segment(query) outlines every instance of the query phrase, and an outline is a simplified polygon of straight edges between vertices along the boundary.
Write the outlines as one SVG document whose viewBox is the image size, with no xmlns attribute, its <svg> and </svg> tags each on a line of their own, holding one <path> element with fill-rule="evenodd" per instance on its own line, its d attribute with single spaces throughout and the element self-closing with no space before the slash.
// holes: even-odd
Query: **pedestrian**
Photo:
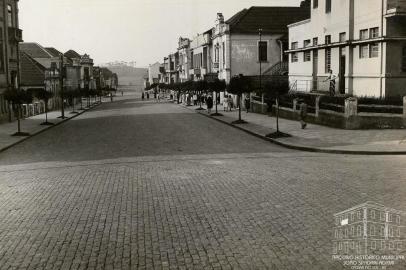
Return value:
<svg viewBox="0 0 406 270">
<path fill-rule="evenodd" d="M 151 98 L 150 97 L 150 96 L 149 92 L 146 93 L 147 99 Z"/>
<path fill-rule="evenodd" d="M 121 95 L 123 96 L 123 91 L 121 91 Z"/>
<path fill-rule="evenodd" d="M 250 98 L 248 94 L 245 96 L 245 100 L 244 104 L 245 102 L 244 106 L 245 104 L 246 113 L 248 113 L 250 108 Z"/>
<path fill-rule="evenodd" d="M 142 94 L 142 100 L 144 100 L 145 96 L 143 91 Z"/>
<path fill-rule="evenodd" d="M 160 99 L 161 99 L 159 92 L 157 95 L 157 102 L 160 103 Z"/>
<path fill-rule="evenodd" d="M 334 96 L 335 95 L 336 81 L 337 76 L 334 75 L 332 70 L 330 68 L 329 73 L 329 75 L 325 81 L 324 79 L 324 82 L 329 81 L 329 90 L 330 96 Z"/>
<path fill-rule="evenodd" d="M 226 96 L 224 97 L 223 98 L 223 106 L 224 112 L 226 112 L 228 107 L 228 97 Z"/>
<path fill-rule="evenodd" d="M 307 113 L 307 105 L 303 99 L 300 99 L 299 102 L 300 102 L 299 113 L 299 117 L 302 129 L 305 129 L 307 125 L 306 121 Z"/>
<path fill-rule="evenodd" d="M 229 95 L 227 100 L 228 102 L 228 109 L 231 113 L 233 106 L 233 100 L 231 96 L 232 95 Z"/>
<path fill-rule="evenodd" d="M 208 114 L 211 114 L 211 111 L 213 107 L 213 99 L 211 95 L 208 95 L 206 99 L 206 103 L 207 109 Z"/>
<path fill-rule="evenodd" d="M 198 97 L 196 93 L 194 93 L 193 98 L 193 102 L 194 106 L 197 106 L 198 104 Z"/>
</svg>

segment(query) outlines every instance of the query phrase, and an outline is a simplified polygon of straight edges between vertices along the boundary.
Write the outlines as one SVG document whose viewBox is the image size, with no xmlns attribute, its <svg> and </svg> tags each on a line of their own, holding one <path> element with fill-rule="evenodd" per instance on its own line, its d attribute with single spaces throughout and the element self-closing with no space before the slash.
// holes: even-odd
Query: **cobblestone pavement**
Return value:
<svg viewBox="0 0 406 270">
<path fill-rule="evenodd" d="M 297 152 L 283 149 L 222 124 L 172 104 L 141 103 L 137 100 L 125 99 L 109 104 L 105 104 L 69 122 L 65 123 L 0 154 L 0 269 L 344 269 L 341 263 L 332 261 L 333 214 L 369 200 L 375 201 L 400 210 L 406 210 L 405 157 L 399 156 L 393 157 L 345 156 Z M 405 269 L 404 261 L 394 267 L 386 269 Z"/>
</svg>

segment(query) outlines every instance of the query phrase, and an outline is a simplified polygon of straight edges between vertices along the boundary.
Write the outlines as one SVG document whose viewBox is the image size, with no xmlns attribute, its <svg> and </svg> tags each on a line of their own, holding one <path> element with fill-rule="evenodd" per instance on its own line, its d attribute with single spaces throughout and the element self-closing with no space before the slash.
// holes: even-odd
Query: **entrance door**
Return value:
<svg viewBox="0 0 406 270">
<path fill-rule="evenodd" d="M 339 90 L 340 94 L 345 94 L 345 81 L 346 65 L 346 61 L 345 48 L 340 48 L 340 52 L 339 67 Z"/>
<path fill-rule="evenodd" d="M 312 89 L 313 91 L 317 91 L 318 89 L 317 75 L 318 73 L 318 50 L 313 50 L 313 59 L 312 76 Z"/>
</svg>

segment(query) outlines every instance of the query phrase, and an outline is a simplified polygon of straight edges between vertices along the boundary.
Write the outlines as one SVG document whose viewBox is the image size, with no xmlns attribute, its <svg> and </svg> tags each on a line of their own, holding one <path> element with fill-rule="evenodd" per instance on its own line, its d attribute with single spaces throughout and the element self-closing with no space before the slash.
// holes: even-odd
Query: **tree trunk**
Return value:
<svg viewBox="0 0 406 270">
<path fill-rule="evenodd" d="M 46 121 L 44 122 L 48 123 L 48 119 L 47 115 L 48 111 L 48 103 L 49 102 L 45 101 L 45 107 Z"/>
<path fill-rule="evenodd" d="M 277 133 L 279 133 L 279 97 L 277 97 L 276 100 L 276 119 Z"/>
<path fill-rule="evenodd" d="M 243 120 L 241 118 L 241 95 L 242 94 L 238 95 L 239 101 L 238 103 L 239 107 L 239 121 Z"/>
<path fill-rule="evenodd" d="M 216 104 L 215 109 L 217 115 L 218 113 L 218 107 L 217 109 L 218 101 L 217 103 L 218 99 L 218 94 L 219 93 L 215 92 L 216 93 L 216 97 L 214 98 L 216 98 L 215 103 Z"/>
<path fill-rule="evenodd" d="M 22 105 L 18 104 L 17 109 L 17 115 L 18 129 L 18 133 L 22 132 L 21 131 L 20 116 L 21 112 L 21 108 L 20 106 Z"/>
</svg>

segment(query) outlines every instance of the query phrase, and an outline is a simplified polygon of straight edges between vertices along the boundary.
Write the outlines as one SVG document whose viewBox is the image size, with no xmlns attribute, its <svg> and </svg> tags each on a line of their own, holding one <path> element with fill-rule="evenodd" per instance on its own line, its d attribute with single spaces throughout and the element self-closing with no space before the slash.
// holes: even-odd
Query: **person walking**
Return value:
<svg viewBox="0 0 406 270">
<path fill-rule="evenodd" d="M 144 100 L 145 96 L 143 91 L 142 94 L 142 100 Z"/>
<path fill-rule="evenodd" d="M 306 121 L 307 113 L 307 105 L 303 99 L 301 99 L 300 102 L 299 113 L 299 117 L 302 129 L 305 129 L 307 125 Z"/>
<path fill-rule="evenodd" d="M 227 99 L 228 103 L 228 109 L 231 113 L 233 106 L 233 100 L 230 94 Z"/>
<path fill-rule="evenodd" d="M 211 111 L 213 107 L 213 99 L 211 95 L 208 95 L 206 99 L 206 103 L 207 109 L 208 114 L 211 114 Z"/>
<path fill-rule="evenodd" d="M 329 90 L 330 96 L 334 96 L 335 94 L 336 84 L 336 80 L 337 76 L 333 74 L 333 72 L 330 68 L 329 73 L 329 75 L 325 81 L 324 79 L 324 82 L 329 81 Z"/>
<path fill-rule="evenodd" d="M 226 96 L 224 97 L 223 98 L 223 108 L 224 112 L 226 112 L 228 107 L 228 97 Z"/>
<path fill-rule="evenodd" d="M 150 96 L 149 92 L 146 93 L 147 99 L 151 98 L 150 97 Z"/>
<path fill-rule="evenodd" d="M 196 106 L 198 105 L 198 97 L 196 93 L 194 93 L 193 98 L 193 105 Z"/>
<path fill-rule="evenodd" d="M 245 105 L 246 113 L 248 113 L 250 109 L 250 98 L 248 93 L 245 97 L 244 104 Z"/>
</svg>

